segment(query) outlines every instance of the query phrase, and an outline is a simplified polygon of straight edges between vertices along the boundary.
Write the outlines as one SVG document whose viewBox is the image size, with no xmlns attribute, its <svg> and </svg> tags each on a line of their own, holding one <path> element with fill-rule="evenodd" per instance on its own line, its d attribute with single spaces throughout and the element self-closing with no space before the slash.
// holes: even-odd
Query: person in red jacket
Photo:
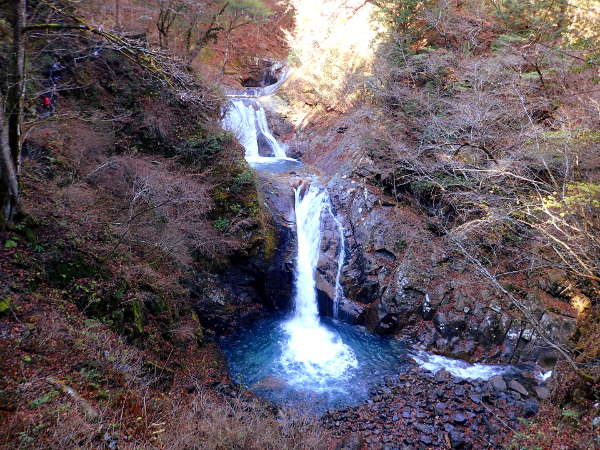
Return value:
<svg viewBox="0 0 600 450">
<path fill-rule="evenodd" d="M 40 111 L 40 116 L 43 118 L 47 117 L 54 113 L 54 104 L 52 96 L 48 95 L 44 95 L 41 100 Z"/>
</svg>

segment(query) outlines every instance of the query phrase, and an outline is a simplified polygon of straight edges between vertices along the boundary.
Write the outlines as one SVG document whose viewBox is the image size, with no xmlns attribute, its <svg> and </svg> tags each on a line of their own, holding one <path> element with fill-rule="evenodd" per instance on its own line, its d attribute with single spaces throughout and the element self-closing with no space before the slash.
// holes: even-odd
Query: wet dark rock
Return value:
<svg viewBox="0 0 600 450">
<path fill-rule="evenodd" d="M 435 314 L 433 321 L 441 335 L 448 339 L 453 337 L 460 336 L 466 327 L 466 321 L 463 314 L 459 314 L 452 311 L 448 311 L 446 312 L 439 312 Z"/>
<path fill-rule="evenodd" d="M 282 77 L 285 67 L 283 63 L 264 58 L 252 57 L 243 59 L 242 63 L 245 68 L 245 76 L 241 81 L 241 85 L 245 87 L 263 87 L 271 85 L 277 82 Z"/>
<path fill-rule="evenodd" d="M 419 441 L 427 445 L 432 444 L 433 441 L 429 435 L 426 435 L 424 434 L 419 437 Z"/>
<path fill-rule="evenodd" d="M 493 390 L 497 392 L 501 392 L 506 391 L 507 387 L 506 383 L 502 377 L 502 376 L 498 375 L 497 376 L 491 377 L 488 382 L 490 386 Z"/>
<path fill-rule="evenodd" d="M 530 399 L 525 402 L 523 410 L 523 417 L 528 418 L 534 416 L 539 410 L 539 404 L 536 400 Z"/>
<path fill-rule="evenodd" d="M 452 347 L 449 353 L 452 357 L 457 358 L 461 358 L 468 359 L 472 355 L 475 350 L 476 346 L 475 342 L 469 339 L 464 339 L 455 343 Z"/>
<path fill-rule="evenodd" d="M 361 317 L 365 309 L 364 305 L 359 304 L 351 301 L 347 299 L 342 299 L 340 303 L 338 312 L 339 316 L 339 320 L 355 325 L 363 323 Z"/>
<path fill-rule="evenodd" d="M 261 240 L 273 243 L 272 250 L 258 249 L 253 256 L 233 258 L 226 271 L 214 274 L 204 273 L 197 274 L 185 282 L 191 297 L 194 302 L 193 306 L 202 327 L 217 334 L 231 333 L 257 319 L 267 311 L 289 309 L 293 283 L 293 255 L 295 251 L 294 202 L 293 192 L 288 181 L 265 175 L 258 175 L 258 183 L 263 196 L 263 202 L 271 219 L 269 226 L 262 231 Z"/>
<path fill-rule="evenodd" d="M 522 384 L 515 380 L 511 380 L 508 384 L 508 385 L 512 390 L 517 392 L 521 395 L 525 397 L 527 397 L 529 394 L 527 390 Z"/>
<path fill-rule="evenodd" d="M 436 312 L 436 308 L 431 304 L 430 296 L 426 293 L 421 307 L 421 313 L 423 317 L 424 320 L 431 320 Z"/>
<path fill-rule="evenodd" d="M 449 432 L 449 436 L 452 448 L 455 449 L 460 449 L 465 447 L 465 441 L 464 434 L 455 430 L 453 430 Z"/>
<path fill-rule="evenodd" d="M 498 312 L 491 309 L 486 315 L 479 325 L 476 336 L 479 342 L 489 345 L 501 343 L 507 331 L 502 328 L 500 318 Z"/>
<path fill-rule="evenodd" d="M 460 425 L 465 424 L 467 421 L 467 419 L 464 414 L 460 413 L 455 413 L 452 417 L 453 422 Z"/>
</svg>

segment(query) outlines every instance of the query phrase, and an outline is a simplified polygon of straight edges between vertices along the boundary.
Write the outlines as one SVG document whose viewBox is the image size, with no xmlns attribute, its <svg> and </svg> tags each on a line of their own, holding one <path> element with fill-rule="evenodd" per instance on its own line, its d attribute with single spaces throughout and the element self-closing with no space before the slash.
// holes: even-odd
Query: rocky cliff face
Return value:
<svg viewBox="0 0 600 450">
<path fill-rule="evenodd" d="M 368 114 L 356 112 L 347 117 L 327 120 L 325 125 L 303 130 L 296 141 L 289 143 L 303 160 L 322 173 L 332 200 L 332 206 L 343 226 L 346 250 L 341 280 L 345 295 L 339 308 L 340 319 L 350 323 L 361 324 L 380 334 L 404 335 L 423 347 L 436 352 L 463 359 L 513 362 L 523 359 L 550 363 L 557 357 L 521 317 L 502 293 L 493 289 L 431 220 L 416 208 L 409 198 L 403 203 L 396 202 L 372 180 L 386 176 L 370 159 L 367 144 L 352 127 L 353 120 L 369 122 Z M 530 289 L 521 292 L 537 318 L 556 340 L 565 341 L 575 328 L 575 318 L 548 312 L 542 305 L 543 301 L 559 301 L 554 284 L 565 285 L 564 276 L 556 274 L 547 279 L 524 280 L 517 277 L 507 278 L 507 285 L 514 283 L 514 287 L 531 285 Z M 322 254 L 318 267 L 317 284 L 321 314 L 331 314 L 340 242 L 337 226 L 331 218 L 324 216 L 321 248 Z M 272 121 L 276 133 L 292 137 L 280 117 Z"/>
<path fill-rule="evenodd" d="M 220 334 L 231 333 L 269 311 L 284 310 L 289 309 L 292 296 L 294 254 L 296 246 L 294 226 L 294 200 L 291 182 L 286 177 L 258 174 L 257 187 L 263 224 L 263 235 L 260 249 L 251 255 L 241 255 L 231 258 L 231 263 L 222 271 L 212 274 L 202 273 L 189 283 L 192 298 L 196 300 L 194 306 L 202 325 L 213 332 Z"/>
</svg>

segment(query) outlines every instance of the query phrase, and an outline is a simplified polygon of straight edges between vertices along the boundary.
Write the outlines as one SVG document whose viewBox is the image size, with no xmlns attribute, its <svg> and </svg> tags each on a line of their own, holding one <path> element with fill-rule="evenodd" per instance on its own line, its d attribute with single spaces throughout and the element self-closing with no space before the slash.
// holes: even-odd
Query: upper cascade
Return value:
<svg viewBox="0 0 600 450">
<path fill-rule="evenodd" d="M 289 68 L 286 66 L 281 69 L 281 73 L 279 77 L 275 83 L 262 87 L 249 87 L 241 91 L 231 92 L 226 94 L 226 97 L 233 98 L 256 98 L 265 97 L 274 94 L 281 85 L 289 78 L 290 72 Z"/>
<path fill-rule="evenodd" d="M 224 129 L 232 132 L 245 149 L 245 158 L 252 167 L 259 170 L 278 172 L 289 170 L 301 166 L 301 162 L 293 158 L 287 157 L 285 146 L 278 143 L 269 128 L 265 110 L 258 97 L 272 95 L 287 78 L 288 74 L 287 68 L 276 83 L 265 87 L 249 88 L 241 92 L 228 95 L 230 99 L 222 123 Z"/>
<path fill-rule="evenodd" d="M 248 162 L 258 162 L 264 157 L 287 158 L 285 148 L 279 144 L 272 134 L 267 123 L 266 114 L 260 102 L 254 99 L 232 99 L 229 107 L 223 121 L 223 128 L 234 133 L 240 143 L 246 150 L 245 157 Z"/>
</svg>

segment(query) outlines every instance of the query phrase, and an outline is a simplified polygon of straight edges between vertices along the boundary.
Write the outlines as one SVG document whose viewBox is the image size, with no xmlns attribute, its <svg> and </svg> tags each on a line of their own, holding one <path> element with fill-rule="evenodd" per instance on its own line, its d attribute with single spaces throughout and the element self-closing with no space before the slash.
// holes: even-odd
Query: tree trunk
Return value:
<svg viewBox="0 0 600 450">
<path fill-rule="evenodd" d="M 15 218 L 18 211 L 19 197 L 19 188 L 17 174 L 9 143 L 9 129 L 8 120 L 4 112 L 4 100 L 0 94 L 0 230 L 13 224 Z"/>
<path fill-rule="evenodd" d="M 119 30 L 120 30 L 121 26 L 120 9 L 120 0 L 115 0 L 115 19 L 116 29 Z"/>
<path fill-rule="evenodd" d="M 0 228 L 12 224 L 18 212 L 19 202 L 19 177 L 21 157 L 21 128 L 23 112 L 24 93 L 25 49 L 25 37 L 23 32 L 26 24 L 26 0 L 13 0 L 10 15 L 10 21 L 13 33 L 13 40 L 8 67 L 7 82 L 8 82 L 6 100 L 0 94 Z"/>
<path fill-rule="evenodd" d="M 18 176 L 20 173 L 21 149 L 21 128 L 23 112 L 24 93 L 25 43 L 24 29 L 26 20 L 26 0 L 13 0 L 13 10 L 11 16 L 11 23 L 13 30 L 13 46 L 9 63 L 7 100 L 6 101 L 6 113 L 8 121 L 8 135 L 9 145 Z"/>
</svg>

